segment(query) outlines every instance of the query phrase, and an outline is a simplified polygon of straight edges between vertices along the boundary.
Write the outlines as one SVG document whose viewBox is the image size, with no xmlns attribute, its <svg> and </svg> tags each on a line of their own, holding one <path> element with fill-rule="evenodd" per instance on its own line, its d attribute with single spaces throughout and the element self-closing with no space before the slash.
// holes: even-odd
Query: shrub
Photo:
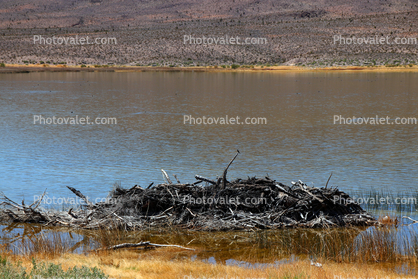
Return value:
<svg viewBox="0 0 418 279">
<path fill-rule="evenodd" d="M 240 67 L 240 66 L 236 64 L 232 64 L 231 67 L 232 69 L 236 69 Z"/>
<path fill-rule="evenodd" d="M 0 67 L 5 67 L 5 63 L 0 63 Z"/>
</svg>

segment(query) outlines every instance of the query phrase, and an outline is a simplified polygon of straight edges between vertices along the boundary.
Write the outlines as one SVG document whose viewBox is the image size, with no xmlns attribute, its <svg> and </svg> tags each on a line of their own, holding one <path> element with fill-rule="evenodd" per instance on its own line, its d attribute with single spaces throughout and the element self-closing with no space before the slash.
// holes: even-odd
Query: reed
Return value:
<svg viewBox="0 0 418 279">
<path fill-rule="evenodd" d="M 142 241 L 149 241 L 162 244 L 177 244 L 196 248 L 195 254 L 201 259 L 214 257 L 220 260 L 233 258 L 238 261 L 257 262 L 272 262 L 293 257 L 318 259 L 337 262 L 354 263 L 370 263 L 375 262 L 384 263 L 411 262 L 415 263 L 418 255 L 418 234 L 413 227 L 404 227 L 400 228 L 393 224 L 380 227 L 358 228 L 343 229 L 339 228 L 319 229 L 292 229 L 275 231 L 239 232 L 210 233 L 206 232 L 130 232 L 118 230 L 99 230 L 86 232 L 78 243 L 61 232 L 44 232 L 28 237 L 24 237 L 12 244 L 4 244 L 3 248 L 16 254 L 20 254 L 29 256 L 42 254 L 46 257 L 52 258 L 68 252 L 89 252 L 102 247 L 107 247 L 126 242 L 135 243 Z"/>
<path fill-rule="evenodd" d="M 374 213 L 378 215 L 393 214 L 415 214 L 418 209 L 418 191 L 414 190 L 407 192 L 396 192 L 390 191 L 372 189 L 368 191 L 356 191 L 352 193 L 352 197 L 357 201 L 361 201 L 361 205 L 364 210 Z"/>
<path fill-rule="evenodd" d="M 53 259 L 69 252 L 88 253 L 95 249 L 128 242 L 135 243 L 142 241 L 149 241 L 162 244 L 176 244 L 195 248 L 196 252 L 176 251 L 171 256 L 175 259 L 189 259 L 193 257 L 201 261 L 212 257 L 216 259 L 217 263 L 225 263 L 230 259 L 247 263 L 251 266 L 262 263 L 272 266 L 278 262 L 282 263 L 308 259 L 316 261 L 352 264 L 367 264 L 374 263 L 394 265 L 407 264 L 416 267 L 418 251 L 418 233 L 414 226 L 403 226 L 401 216 L 392 208 L 389 215 L 385 208 L 378 208 L 386 214 L 378 218 L 382 226 L 372 227 L 335 228 L 321 229 L 299 229 L 261 230 L 253 232 L 205 232 L 177 231 L 169 227 L 165 230 L 153 231 L 148 230 L 137 231 L 110 230 L 103 228 L 99 230 L 77 231 L 77 238 L 68 231 L 58 230 L 43 230 L 33 226 L 24 227 L 25 233 L 18 238 L 9 237 L 7 242 L 3 240 L 3 249 L 18 255 L 34 256 L 38 258 Z M 131 251 L 137 253 L 148 254 L 153 251 Z M 105 258 L 107 253 L 102 253 Z"/>
<path fill-rule="evenodd" d="M 125 265 L 138 266 L 135 262 L 139 259 L 155 266 L 162 265 L 168 270 L 177 267 L 182 268 L 185 273 L 190 271 L 185 267 L 191 259 L 195 257 L 192 274 L 199 274 L 198 270 L 207 270 L 203 274 L 211 274 L 210 265 L 205 264 L 205 259 L 215 257 L 217 265 L 225 265 L 230 258 L 235 259 L 239 266 L 254 269 L 274 271 L 284 265 L 312 260 L 316 262 L 325 263 L 329 266 L 333 264 L 363 266 L 373 264 L 387 264 L 392 271 L 397 267 L 409 266 L 407 272 L 417 267 L 418 244 L 418 235 L 413 227 L 400 227 L 389 222 L 388 225 L 379 227 L 340 229 L 299 229 L 267 230 L 252 232 L 227 232 L 219 233 L 197 232 L 154 231 L 130 232 L 104 229 L 84 232 L 82 249 L 78 250 L 81 254 L 73 253 L 69 256 L 76 240 L 61 231 L 52 232 L 42 231 L 28 238 L 23 238 L 10 245 L 3 245 L 4 251 L 0 255 L 12 253 L 17 258 L 22 255 L 27 259 L 34 257 L 38 260 L 52 261 L 57 264 L 62 262 L 71 266 L 64 258 L 76 259 L 77 265 L 84 262 L 77 257 L 85 255 L 92 261 L 90 267 L 98 267 L 111 273 L 115 273 Z M 138 242 L 142 240 L 164 244 L 168 243 L 184 245 L 190 247 L 196 248 L 196 251 L 180 251 L 175 249 L 135 250 L 99 252 L 91 252 L 96 248 L 109 246 L 126 242 Z M 283 273 L 279 276 L 273 276 L 269 278 L 284 278 L 284 276 L 300 276 L 296 278 L 321 278 L 318 270 L 318 277 L 309 277 L 294 273 L 289 274 Z M 157 273 L 152 275 L 141 265 L 140 269 L 146 278 L 158 274 L 158 268 L 152 269 Z M 334 272 L 326 274 L 339 274 Z"/>
</svg>

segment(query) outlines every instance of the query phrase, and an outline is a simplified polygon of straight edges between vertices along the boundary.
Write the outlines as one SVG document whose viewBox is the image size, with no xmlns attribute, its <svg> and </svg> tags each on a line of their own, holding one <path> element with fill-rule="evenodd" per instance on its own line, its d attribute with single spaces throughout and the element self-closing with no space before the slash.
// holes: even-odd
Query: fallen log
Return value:
<svg viewBox="0 0 418 279">
<path fill-rule="evenodd" d="M 173 247 L 188 250 L 195 251 L 195 249 L 189 248 L 179 245 L 172 245 L 160 244 L 150 243 L 149 241 L 143 242 L 142 241 L 138 243 L 125 243 L 119 244 L 104 248 L 97 249 L 94 251 L 113 250 L 128 248 L 134 248 L 143 247 L 147 248 L 152 247 Z"/>
</svg>

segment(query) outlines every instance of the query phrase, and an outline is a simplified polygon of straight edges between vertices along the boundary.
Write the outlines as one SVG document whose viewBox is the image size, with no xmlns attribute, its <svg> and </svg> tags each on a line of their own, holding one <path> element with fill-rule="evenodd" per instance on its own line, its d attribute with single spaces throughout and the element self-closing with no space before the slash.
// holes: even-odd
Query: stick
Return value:
<svg viewBox="0 0 418 279">
<path fill-rule="evenodd" d="M 228 169 L 233 162 L 236 158 L 240 152 L 239 151 L 238 149 L 237 152 L 237 153 L 229 163 L 225 169 L 223 173 L 222 182 L 222 188 L 225 189 L 226 187 L 226 177 Z"/>
<path fill-rule="evenodd" d="M 203 177 L 199 175 L 195 175 L 195 178 L 198 180 L 210 183 L 214 185 L 216 185 L 216 182 L 207 178 Z"/>
<path fill-rule="evenodd" d="M 173 184 L 168 175 L 163 169 L 161 169 L 163 176 L 163 177 L 166 181 L 168 184 Z"/>
<path fill-rule="evenodd" d="M 333 173 L 331 171 L 331 173 L 329 177 L 325 186 L 325 189 L 327 189 L 328 184 L 331 178 Z"/>
<path fill-rule="evenodd" d="M 297 196 L 287 191 L 282 187 L 278 184 L 276 183 L 275 185 L 279 190 L 292 197 L 299 200 L 302 199 Z"/>
<path fill-rule="evenodd" d="M 191 214 L 192 215 L 195 217 L 196 216 L 190 209 L 186 207 L 186 208 Z"/>
<path fill-rule="evenodd" d="M 410 220 L 414 223 L 418 223 L 418 221 L 411 218 L 407 216 L 403 216 L 402 218 L 405 218 Z"/>
<path fill-rule="evenodd" d="M 106 250 L 113 250 L 127 248 L 133 248 L 145 246 L 145 247 L 149 246 L 160 247 L 174 247 L 183 249 L 188 250 L 194 251 L 195 249 L 185 247 L 178 245 L 170 245 L 156 244 L 148 242 L 142 242 L 142 241 L 138 243 L 126 243 L 115 245 L 105 248 L 103 248 L 95 250 L 95 251 Z"/>
<path fill-rule="evenodd" d="M 39 206 L 43 199 L 46 193 L 46 189 L 47 190 L 46 188 L 40 199 L 38 200 L 33 202 L 29 207 L 30 208 L 35 205 L 34 209 L 33 207 L 34 210 Z"/>
<path fill-rule="evenodd" d="M 10 199 L 6 196 L 5 196 L 3 192 L 0 192 L 0 194 L 4 200 L 9 201 L 7 202 L 2 202 L 3 205 L 3 203 L 6 204 L 13 205 L 15 207 L 21 210 L 23 210 L 23 208 L 17 203 Z"/>
<path fill-rule="evenodd" d="M 91 207 L 95 207 L 95 205 L 88 201 L 88 199 L 79 191 L 74 188 L 70 187 L 71 186 L 66 186 L 69 190 L 73 192 L 75 195 L 79 197 L 86 202 L 87 205 Z"/>
<path fill-rule="evenodd" d="M 319 201 L 321 203 L 325 202 L 324 201 L 313 194 L 307 190 L 303 188 L 303 187 L 300 183 L 299 185 L 301 190 L 305 192 L 311 196 L 315 199 Z"/>
<path fill-rule="evenodd" d="M 73 213 L 72 212 L 73 208 L 70 208 L 70 210 L 68 212 L 69 215 L 76 219 L 79 217 L 77 216 Z"/>
</svg>

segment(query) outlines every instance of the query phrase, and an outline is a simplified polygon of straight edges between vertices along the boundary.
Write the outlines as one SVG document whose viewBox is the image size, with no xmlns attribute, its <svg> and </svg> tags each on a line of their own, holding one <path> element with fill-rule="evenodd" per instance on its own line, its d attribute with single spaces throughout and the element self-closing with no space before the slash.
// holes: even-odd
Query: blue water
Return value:
<svg viewBox="0 0 418 279">
<path fill-rule="evenodd" d="M 334 172 L 330 184 L 348 192 L 374 189 L 407 193 L 417 189 L 418 173 L 417 125 L 333 125 L 333 115 L 364 117 L 384 116 L 395 117 L 418 117 L 418 75 L 414 73 L 316 73 L 37 73 L 0 75 L 0 190 L 10 198 L 29 203 L 46 189 L 48 198 L 74 197 L 65 186 L 76 187 L 91 199 L 106 196 L 116 182 L 126 188 L 135 185 L 148 186 L 151 182 L 162 183 L 161 168 L 171 175 L 176 174 L 182 182 L 194 182 L 194 175 L 199 174 L 213 179 L 222 174 L 224 168 L 239 148 L 241 153 L 228 172 L 228 178 L 269 175 L 274 179 L 287 184 L 298 179 L 315 186 L 324 186 L 330 173 Z M 226 116 L 265 117 L 268 125 L 183 125 L 183 115 L 222 117 Z M 117 125 L 33 125 L 34 115 L 65 117 L 81 116 L 117 118 Z"/>
</svg>

